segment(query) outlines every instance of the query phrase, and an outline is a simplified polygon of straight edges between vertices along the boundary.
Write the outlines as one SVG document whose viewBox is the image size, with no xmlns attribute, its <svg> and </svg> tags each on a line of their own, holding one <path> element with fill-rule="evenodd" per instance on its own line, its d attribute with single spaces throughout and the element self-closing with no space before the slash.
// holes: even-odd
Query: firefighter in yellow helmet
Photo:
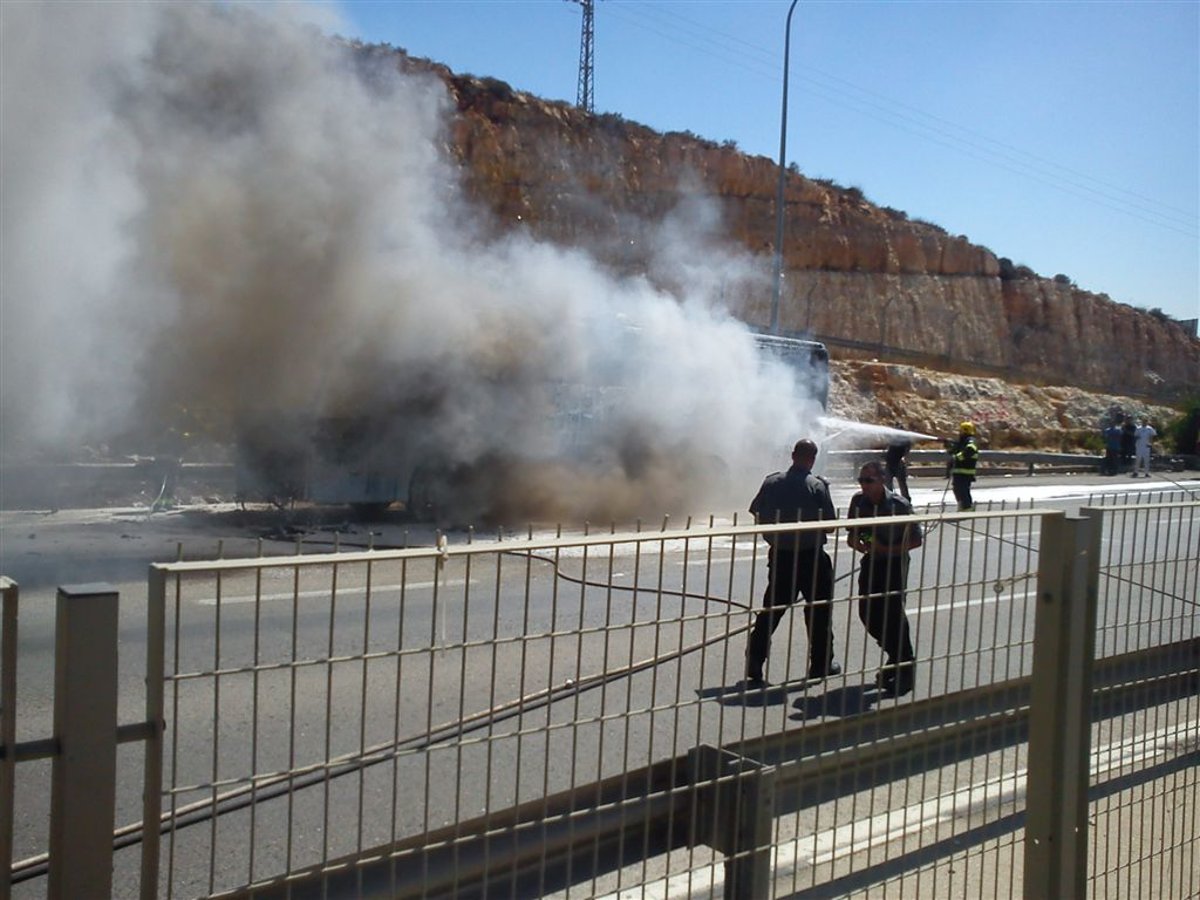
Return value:
<svg viewBox="0 0 1200 900">
<path fill-rule="evenodd" d="M 948 447 L 952 456 L 951 473 L 953 492 L 958 504 L 958 511 L 970 511 L 975 508 L 971 494 L 971 484 L 975 479 L 979 450 L 975 439 L 976 429 L 972 421 L 964 421 L 960 424 L 958 439 Z"/>
</svg>

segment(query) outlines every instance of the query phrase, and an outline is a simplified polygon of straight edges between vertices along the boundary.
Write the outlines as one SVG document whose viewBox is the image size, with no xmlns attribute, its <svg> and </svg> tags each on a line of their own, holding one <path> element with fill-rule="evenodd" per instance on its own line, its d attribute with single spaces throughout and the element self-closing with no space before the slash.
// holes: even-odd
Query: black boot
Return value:
<svg viewBox="0 0 1200 900">
<path fill-rule="evenodd" d="M 836 675 L 841 674 L 842 668 L 839 664 L 833 661 L 825 663 L 810 663 L 807 678 L 810 680 L 819 680 Z"/>
<path fill-rule="evenodd" d="M 915 685 L 915 662 L 910 660 L 899 664 L 887 664 L 880 671 L 877 677 L 877 684 L 883 696 L 888 697 L 900 697 L 912 692 Z"/>
<path fill-rule="evenodd" d="M 768 686 L 764 676 L 764 669 L 765 661 L 748 652 L 746 657 L 744 682 L 747 688 L 762 688 Z"/>
</svg>

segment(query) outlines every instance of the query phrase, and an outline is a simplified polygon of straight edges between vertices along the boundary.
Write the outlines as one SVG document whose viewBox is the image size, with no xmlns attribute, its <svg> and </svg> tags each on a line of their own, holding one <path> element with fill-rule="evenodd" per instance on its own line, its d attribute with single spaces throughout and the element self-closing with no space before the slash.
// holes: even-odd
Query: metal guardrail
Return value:
<svg viewBox="0 0 1200 900">
<path fill-rule="evenodd" d="M 982 476 L 998 470 L 1007 471 L 1024 468 L 1029 475 L 1039 468 L 1044 470 L 1093 472 L 1099 470 L 1104 457 L 1090 454 L 1055 453 L 1038 451 L 1006 451 L 985 449 L 979 452 L 979 471 Z M 949 458 L 945 450 L 914 449 L 908 453 L 909 468 L 945 469 Z M 881 459 L 885 451 L 881 450 L 834 450 L 827 453 L 833 462 L 847 467 L 860 466 L 868 460 Z"/>
</svg>

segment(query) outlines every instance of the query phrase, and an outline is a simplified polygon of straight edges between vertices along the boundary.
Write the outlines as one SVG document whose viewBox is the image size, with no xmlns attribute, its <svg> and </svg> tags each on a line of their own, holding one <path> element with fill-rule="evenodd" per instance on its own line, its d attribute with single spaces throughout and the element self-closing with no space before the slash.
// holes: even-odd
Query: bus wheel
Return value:
<svg viewBox="0 0 1200 900">
<path fill-rule="evenodd" d="M 365 503 L 354 503 L 350 504 L 351 511 L 353 518 L 357 521 L 371 521 L 379 519 L 391 505 L 389 502 L 369 502 Z"/>
<path fill-rule="evenodd" d="M 406 509 L 413 520 L 424 522 L 436 522 L 447 510 L 451 499 L 452 469 L 444 463 L 432 462 L 421 464 L 414 470 L 410 480 Z"/>
</svg>

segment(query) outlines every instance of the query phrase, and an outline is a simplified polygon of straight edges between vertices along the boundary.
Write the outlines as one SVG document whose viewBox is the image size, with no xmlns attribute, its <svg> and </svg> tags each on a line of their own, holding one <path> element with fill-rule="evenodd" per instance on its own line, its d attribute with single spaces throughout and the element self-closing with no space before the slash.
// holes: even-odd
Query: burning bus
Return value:
<svg viewBox="0 0 1200 900">
<path fill-rule="evenodd" d="M 453 443 L 438 427 L 450 400 L 430 392 L 372 399 L 369 413 L 284 414 L 274 411 L 244 415 L 238 427 L 236 460 L 237 496 L 243 502 L 270 502 L 282 507 L 299 502 L 351 506 L 368 515 L 398 502 L 416 520 L 436 519 L 453 506 L 468 518 L 487 516 L 489 508 L 506 505 L 498 495 L 506 486 L 518 485 L 527 492 L 532 481 L 551 484 L 550 472 L 575 487 L 600 470 L 617 470 L 630 481 L 642 478 L 664 452 L 622 421 L 621 412 L 637 388 L 599 369 L 586 380 L 520 385 L 523 411 L 509 426 L 529 432 L 526 445 L 538 450 L 519 456 L 503 452 L 484 452 L 467 461 L 456 455 Z M 824 343 L 799 338 L 756 333 L 752 335 L 759 366 L 780 365 L 823 411 L 828 403 L 829 357 Z M 703 458 L 694 477 L 720 478 L 728 471 L 728 462 L 711 453 Z"/>
</svg>

